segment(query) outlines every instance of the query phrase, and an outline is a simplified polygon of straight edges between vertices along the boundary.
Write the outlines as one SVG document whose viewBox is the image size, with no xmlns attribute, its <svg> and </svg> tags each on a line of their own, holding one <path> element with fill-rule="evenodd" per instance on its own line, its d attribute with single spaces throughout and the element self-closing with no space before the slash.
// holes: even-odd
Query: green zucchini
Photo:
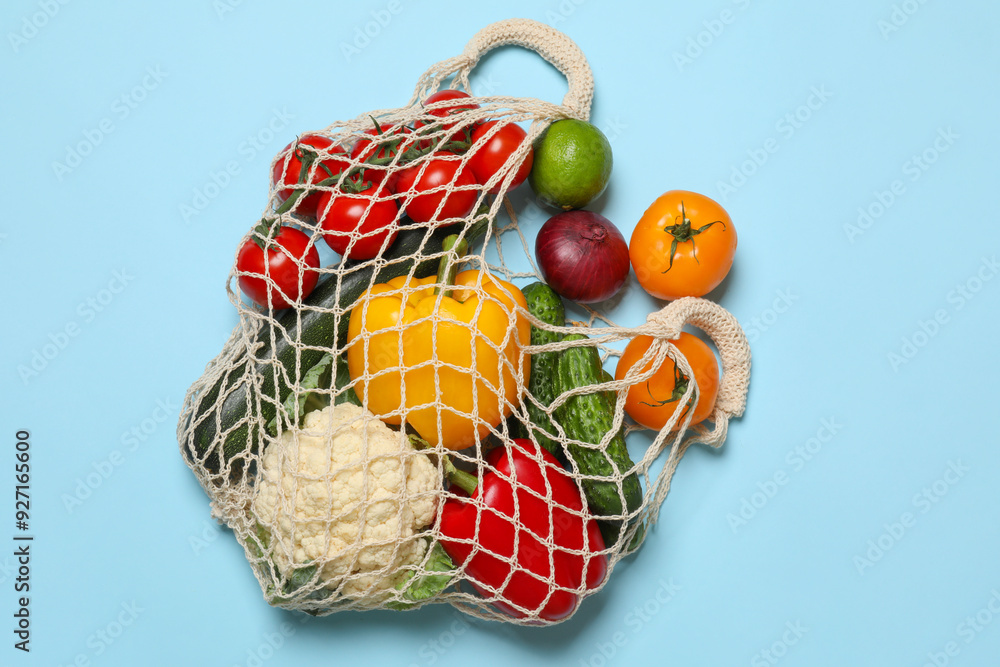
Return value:
<svg viewBox="0 0 1000 667">
<path fill-rule="evenodd" d="M 402 228 L 394 244 L 383 257 L 387 263 L 345 261 L 338 272 L 319 284 L 304 302 L 304 308 L 286 310 L 276 315 L 274 324 L 268 323 L 261 328 L 254 343 L 261 344 L 252 357 L 246 357 L 199 397 L 186 426 L 193 429 L 182 450 L 190 464 L 196 461 L 213 475 L 227 468 L 231 479 L 242 476 L 246 452 L 257 452 L 263 437 L 258 426 L 268 424 L 304 374 L 320 362 L 324 354 L 343 348 L 347 344 L 348 312 L 369 287 L 412 272 L 418 278 L 435 275 L 440 258 L 426 256 L 441 252 L 443 240 L 456 230 L 449 228 Z M 471 241 L 483 235 L 489 224 L 488 212 L 481 207 L 475 220 L 465 229 L 464 238 Z M 259 392 L 249 381 L 247 364 L 253 364 L 253 373 L 260 379 Z M 226 433 L 221 442 L 216 444 L 219 433 Z M 416 262 L 416 253 L 425 258 Z M 340 308 L 341 315 L 332 311 Z"/>
<path fill-rule="evenodd" d="M 621 519 L 600 519 L 607 516 L 622 515 L 639 509 L 642 503 L 642 493 L 638 475 L 633 472 L 622 481 L 620 496 L 618 484 L 610 481 L 583 478 L 581 484 L 591 509 L 599 520 L 602 533 L 608 546 L 616 543 L 622 527 Z M 614 406 L 604 390 L 572 397 L 557 409 L 556 417 L 568 437 L 584 443 L 598 444 L 613 426 Z M 623 431 L 619 430 L 604 450 L 571 443 L 567 446 L 568 452 L 580 473 L 590 476 L 609 477 L 632 468 L 633 464 L 626 447 Z M 567 348 L 559 355 L 557 367 L 558 388 L 561 393 L 580 387 L 602 383 L 605 379 L 598 349 L 592 346 Z M 582 334 L 571 334 L 562 339 L 568 341 L 587 339 Z M 621 502 L 624 495 L 625 508 Z"/>
<path fill-rule="evenodd" d="M 559 352 L 543 352 L 532 355 L 528 391 L 540 405 L 549 406 L 558 394 L 556 376 L 556 368 Z M 534 282 L 521 289 L 527 303 L 527 311 L 543 322 L 557 326 L 565 326 L 565 308 L 561 298 L 552 288 L 542 282 Z M 562 447 L 548 435 L 556 432 L 547 413 L 533 401 L 525 399 L 525 404 L 531 423 L 539 428 L 532 428 L 536 441 L 551 453 L 558 455 L 562 455 Z M 562 334 L 546 330 L 532 325 L 530 329 L 530 341 L 532 345 L 540 345 L 557 342 L 562 338 Z M 527 428 L 523 426 L 519 429 L 521 437 L 529 438 Z"/>
</svg>

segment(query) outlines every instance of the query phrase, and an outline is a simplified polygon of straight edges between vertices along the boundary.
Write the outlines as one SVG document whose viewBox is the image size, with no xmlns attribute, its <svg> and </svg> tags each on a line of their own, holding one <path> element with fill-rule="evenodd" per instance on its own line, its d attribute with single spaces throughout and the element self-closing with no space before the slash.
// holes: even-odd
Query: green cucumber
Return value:
<svg viewBox="0 0 1000 667">
<path fill-rule="evenodd" d="M 646 531 L 646 527 L 644 523 L 638 521 L 638 525 L 628 546 L 625 550 L 625 554 L 633 551 L 637 548 L 642 540 Z M 614 411 L 617 402 L 617 392 L 612 390 L 607 390 L 605 393 L 608 399 L 609 404 Z M 614 382 L 614 378 L 610 372 L 605 369 L 602 373 L 604 383 Z M 623 422 L 619 434 L 624 438 L 625 423 Z"/>
<path fill-rule="evenodd" d="M 623 480 L 621 491 L 626 503 L 624 508 L 618 485 L 609 481 L 582 478 L 581 483 L 591 509 L 599 520 L 602 534 L 608 546 L 615 544 L 622 528 L 622 521 L 618 519 L 600 519 L 608 516 L 621 515 L 638 510 L 642 503 L 642 493 L 638 475 L 633 472 Z M 597 445 L 613 426 L 614 405 L 604 390 L 572 397 L 556 410 L 556 417 L 568 437 L 586 443 Z M 622 471 L 631 469 L 634 465 L 628 453 L 621 428 L 603 450 L 570 443 L 567 451 L 581 474 L 592 476 L 609 477 L 615 475 L 615 469 Z M 599 384 L 605 381 L 598 349 L 592 345 L 565 349 L 558 357 L 557 376 L 560 393 L 581 387 Z M 584 340 L 588 337 L 578 334 L 565 336 L 564 341 Z"/>
<path fill-rule="evenodd" d="M 531 356 L 531 371 L 527 388 L 529 393 L 542 405 L 549 406 L 558 395 L 556 372 L 559 352 L 542 352 Z M 527 305 L 527 311 L 543 322 L 557 326 L 565 326 L 565 309 L 562 299 L 551 287 L 540 282 L 534 282 L 522 289 Z M 531 423 L 539 428 L 532 428 L 536 441 L 543 447 L 553 454 L 562 455 L 562 447 L 548 435 L 557 433 L 547 413 L 532 400 L 524 401 Z M 557 342 L 562 338 L 562 334 L 546 330 L 532 325 L 530 329 L 530 345 L 541 345 Z M 528 437 L 528 431 L 525 426 L 520 429 L 520 437 Z"/>
<path fill-rule="evenodd" d="M 252 358 L 246 355 L 209 389 L 200 395 L 185 427 L 191 431 L 188 441 L 182 444 L 182 451 L 190 464 L 197 462 L 214 476 L 227 467 L 231 480 L 242 476 L 246 453 L 258 452 L 263 437 L 259 425 L 267 425 L 304 374 L 320 362 L 324 354 L 343 348 L 347 344 L 348 312 L 369 287 L 411 273 L 420 279 L 437 273 L 439 258 L 426 256 L 442 252 L 443 239 L 456 231 L 450 227 L 439 227 L 431 231 L 422 227 L 401 229 L 394 244 L 383 256 L 385 263 L 345 261 L 338 272 L 316 286 L 300 310 L 292 308 L 275 315 L 276 324 L 265 323 L 254 342 L 261 345 Z M 475 219 L 465 228 L 464 238 L 471 241 L 483 235 L 490 222 L 486 211 L 481 207 Z M 253 372 L 260 380 L 260 391 L 249 381 L 248 364 L 253 364 Z M 217 445 L 218 433 L 226 433 Z M 417 253 L 425 258 L 416 262 Z"/>
<path fill-rule="evenodd" d="M 605 394 L 612 409 L 615 407 L 617 400 L 617 392 L 612 390 L 606 390 Z M 605 384 L 615 380 L 609 371 L 603 369 L 602 374 L 602 380 Z M 624 427 L 624 421 L 623 423 L 623 429 Z"/>
</svg>

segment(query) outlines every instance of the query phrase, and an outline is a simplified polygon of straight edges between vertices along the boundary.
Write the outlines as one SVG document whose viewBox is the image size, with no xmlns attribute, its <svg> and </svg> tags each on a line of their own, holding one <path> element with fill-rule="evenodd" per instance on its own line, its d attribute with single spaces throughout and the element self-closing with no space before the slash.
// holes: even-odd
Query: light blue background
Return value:
<svg viewBox="0 0 1000 667">
<path fill-rule="evenodd" d="M 1000 280 L 975 282 L 1000 245 L 996 212 L 998 5 L 990 2 L 902 1 L 891 33 L 892 1 L 644 3 L 510 1 L 495 10 L 464 2 L 402 3 L 387 25 L 348 61 L 340 48 L 390 3 L 239 3 L 223 14 L 212 1 L 52 3 L 47 20 L 36 1 L 14 0 L 2 8 L 3 117 L 1 178 L 8 207 L 0 226 L 3 323 L 0 515 L 12 516 L 14 430 L 30 428 L 33 442 L 33 653 L 12 649 L 13 559 L 0 556 L 0 663 L 13 664 L 184 665 L 273 665 L 585 664 L 606 664 L 764 665 L 923 665 L 931 659 L 968 667 L 995 664 L 1000 648 L 1000 616 L 973 632 L 964 620 L 981 612 L 1000 588 L 1000 451 L 996 428 Z M 269 160 L 292 136 L 373 109 L 404 104 L 425 67 L 458 53 L 475 31 L 494 20 L 520 15 L 553 24 L 575 39 L 588 56 L 597 82 L 592 121 L 614 134 L 614 184 L 597 207 L 628 234 L 647 205 L 665 189 L 692 189 L 723 200 L 739 231 L 738 259 L 728 282 L 713 295 L 747 326 L 755 358 L 747 415 L 733 423 L 721 454 L 695 448 L 683 461 L 659 522 L 644 546 L 570 622 L 546 630 L 468 622 L 446 606 L 411 613 L 354 613 L 307 621 L 267 606 L 235 540 L 208 520 L 208 502 L 178 454 L 173 430 L 184 393 L 237 322 L 224 286 L 238 242 L 265 204 Z M 484 60 L 473 83 L 503 93 L 560 101 L 566 86 L 555 70 L 524 50 L 506 49 Z M 241 170 L 188 225 L 178 210 L 232 160 Z M 23 382 L 17 370 L 71 322 L 80 330 L 38 376 Z M 76 168 L 59 178 L 52 167 L 106 118 L 114 128 Z M 633 281 L 611 317 L 636 325 L 657 305 Z M 122 463 L 70 512 L 63 499 L 117 450 Z M 897 180 L 904 190 L 853 242 L 845 230 Z M 98 313 L 85 305 L 122 269 L 135 278 Z M 110 646 L 96 637 L 133 601 L 142 611 Z M 166 74 L 131 110 L 116 101 L 142 83 L 148 67 Z M 293 117 L 257 151 L 244 142 L 268 127 L 276 108 Z M 829 441 L 803 466 L 789 453 L 819 435 Z M 735 169 L 753 173 L 732 193 L 719 190 Z M 869 567 L 859 561 L 880 540 L 891 547 Z M 904 338 L 915 344 L 912 358 L 893 367 L 889 354 L 903 354 Z M 745 500 L 760 506 L 744 525 L 733 524 Z M 655 602 L 663 582 L 680 587 L 669 603 Z M 922 172 L 908 161 L 926 151 L 937 160 Z M 815 86 L 830 97 L 803 111 Z M 125 432 L 146 427 L 145 441 L 122 440 Z M 791 129 L 781 119 L 797 112 L 808 119 Z M 938 482 L 934 504 L 915 497 Z M 764 165 L 742 165 L 769 145 Z M 958 285 L 981 289 L 970 299 L 957 297 Z M 944 482 L 950 463 L 968 470 Z M 913 517 L 903 532 L 893 525 L 908 511 Z M 932 150 L 940 129 L 955 137 Z M 830 439 L 823 419 L 839 425 Z"/>
</svg>

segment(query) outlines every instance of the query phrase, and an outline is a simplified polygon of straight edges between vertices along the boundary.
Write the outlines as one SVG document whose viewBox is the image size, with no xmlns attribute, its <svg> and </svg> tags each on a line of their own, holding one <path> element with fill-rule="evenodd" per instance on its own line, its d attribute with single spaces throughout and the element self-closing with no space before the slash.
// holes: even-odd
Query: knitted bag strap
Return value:
<svg viewBox="0 0 1000 667">
<path fill-rule="evenodd" d="M 499 46 L 516 45 L 536 52 L 560 71 L 568 80 L 568 89 L 561 106 L 555 105 L 558 111 L 552 115 L 588 120 L 594 92 L 593 75 L 585 56 L 577 44 L 563 33 L 545 24 L 530 19 L 510 19 L 491 24 L 478 32 L 467 44 L 462 54 L 442 61 L 429 68 L 419 79 L 411 103 L 422 100 L 439 88 L 442 81 L 452 75 L 456 75 L 452 87 L 470 88 L 468 78 L 470 72 L 485 54 Z"/>
<path fill-rule="evenodd" d="M 751 361 L 751 352 L 743 330 L 734 316 L 716 303 L 700 298 L 685 297 L 672 302 L 660 310 L 649 315 L 646 324 L 636 329 L 636 333 L 651 335 L 656 339 L 650 349 L 649 353 L 658 354 L 658 347 L 667 346 L 684 373 L 695 383 L 694 375 L 687 362 L 668 341 L 677 338 L 686 323 L 700 328 L 713 340 L 721 359 L 721 377 L 715 407 L 711 417 L 712 431 L 695 425 L 691 436 L 675 441 L 653 492 L 653 500 L 649 504 L 650 519 L 655 522 L 661 506 L 669 491 L 672 477 L 682 456 L 690 445 L 700 442 L 718 448 L 725 441 L 729 419 L 743 415 L 749 384 Z M 647 455 L 657 455 L 666 444 L 670 429 L 669 423 L 657 436 Z M 688 410 L 679 432 L 686 430 L 693 410 Z"/>
</svg>

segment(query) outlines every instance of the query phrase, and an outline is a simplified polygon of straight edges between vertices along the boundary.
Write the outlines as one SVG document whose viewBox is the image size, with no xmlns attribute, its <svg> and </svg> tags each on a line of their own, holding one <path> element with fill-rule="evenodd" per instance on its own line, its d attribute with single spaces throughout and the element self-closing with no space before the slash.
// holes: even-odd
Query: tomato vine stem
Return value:
<svg viewBox="0 0 1000 667">
<path fill-rule="evenodd" d="M 377 142 L 370 156 L 360 165 L 353 167 L 344 176 L 342 170 L 335 173 L 321 160 L 318 165 L 328 176 L 317 183 L 315 187 L 328 187 L 339 186 L 340 190 L 349 194 L 357 194 L 370 188 L 373 182 L 363 177 L 366 166 L 387 166 L 395 162 L 397 167 L 401 167 L 437 150 L 460 153 L 469 149 L 472 143 L 470 127 L 463 128 L 465 137 L 462 141 L 445 136 L 430 140 L 422 148 L 417 141 L 400 154 L 397 162 L 397 153 L 401 144 L 409 138 L 406 134 L 422 137 L 437 131 L 442 123 L 436 123 L 415 131 L 404 125 L 404 135 Z M 313 164 L 320 158 L 320 154 L 298 142 L 292 152 L 301 162 L 297 183 L 288 198 L 274 210 L 274 215 L 279 216 L 292 210 L 308 188 L 306 183 Z M 377 120 L 370 116 L 377 133 L 375 139 L 386 134 Z M 273 225 L 276 219 L 262 218 L 259 225 Z M 255 238 L 256 243 L 265 249 L 262 239 Z M 381 153 L 385 153 L 384 157 L 377 157 Z"/>
</svg>

